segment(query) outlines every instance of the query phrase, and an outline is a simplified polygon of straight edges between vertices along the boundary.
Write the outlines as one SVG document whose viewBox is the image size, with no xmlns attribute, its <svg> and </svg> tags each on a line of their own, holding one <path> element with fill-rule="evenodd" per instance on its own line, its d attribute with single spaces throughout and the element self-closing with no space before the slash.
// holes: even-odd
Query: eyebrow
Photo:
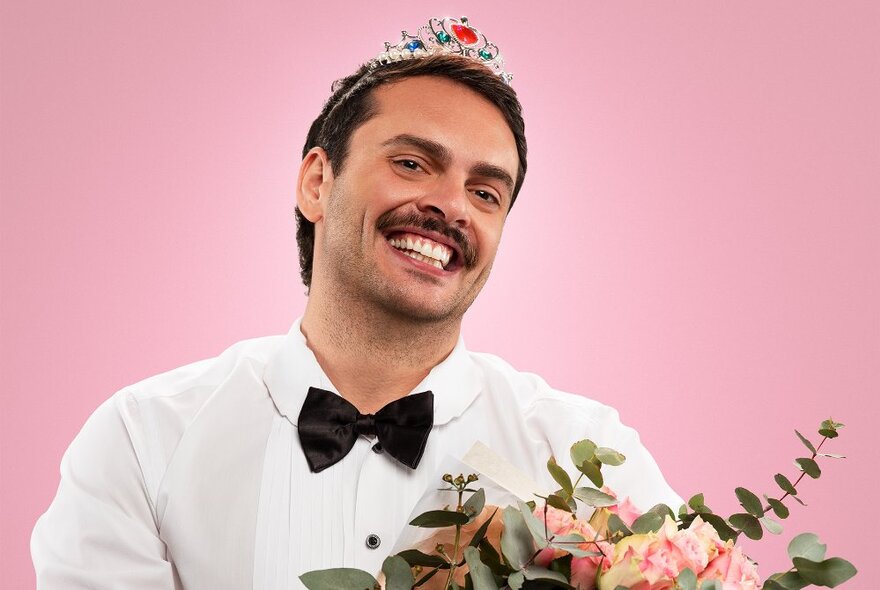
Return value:
<svg viewBox="0 0 880 590">
<path fill-rule="evenodd" d="M 443 165 L 448 166 L 452 159 L 452 155 L 449 149 L 441 143 L 425 138 L 409 134 L 399 134 L 382 143 L 383 147 L 411 146 L 419 149 Z M 485 162 L 477 162 L 470 170 L 471 174 L 501 181 L 505 186 L 509 193 L 513 193 L 514 181 L 510 174 L 502 167 Z"/>
</svg>

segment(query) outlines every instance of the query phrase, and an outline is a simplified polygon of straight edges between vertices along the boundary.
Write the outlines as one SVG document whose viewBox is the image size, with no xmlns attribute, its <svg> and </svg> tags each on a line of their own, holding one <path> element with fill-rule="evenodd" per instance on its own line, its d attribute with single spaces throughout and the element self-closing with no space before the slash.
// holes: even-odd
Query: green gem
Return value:
<svg viewBox="0 0 880 590">
<path fill-rule="evenodd" d="M 480 57 L 485 60 L 488 60 L 492 58 L 492 55 L 487 50 L 483 49 L 478 52 L 479 57 Z"/>
<path fill-rule="evenodd" d="M 450 39 L 450 35 L 443 31 L 438 31 L 437 36 L 438 40 L 442 43 L 447 43 Z"/>
</svg>

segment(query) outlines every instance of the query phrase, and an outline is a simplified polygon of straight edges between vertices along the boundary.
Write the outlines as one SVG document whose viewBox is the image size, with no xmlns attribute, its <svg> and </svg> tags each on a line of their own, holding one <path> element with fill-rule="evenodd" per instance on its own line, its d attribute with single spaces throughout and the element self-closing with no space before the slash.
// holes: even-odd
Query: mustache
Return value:
<svg viewBox="0 0 880 590">
<path fill-rule="evenodd" d="M 396 214 L 392 212 L 387 212 L 379 217 L 377 221 L 377 230 L 383 231 L 396 226 L 409 226 L 440 234 L 454 241 L 459 248 L 463 259 L 462 262 L 465 268 L 471 269 L 476 265 L 477 255 L 476 249 L 471 243 L 466 234 L 456 227 L 447 224 L 436 217 L 424 216 L 414 212 L 402 214 Z"/>
</svg>

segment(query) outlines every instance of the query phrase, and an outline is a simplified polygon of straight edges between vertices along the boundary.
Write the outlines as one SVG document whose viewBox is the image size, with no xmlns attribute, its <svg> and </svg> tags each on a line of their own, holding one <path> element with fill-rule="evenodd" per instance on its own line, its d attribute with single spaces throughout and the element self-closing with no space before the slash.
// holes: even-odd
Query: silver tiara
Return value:
<svg viewBox="0 0 880 590">
<path fill-rule="evenodd" d="M 451 54 L 460 55 L 477 61 L 490 69 L 509 85 L 514 76 L 504 70 L 504 62 L 497 45 L 488 40 L 482 32 L 470 25 L 466 16 L 458 19 L 452 17 L 432 18 L 412 35 L 406 31 L 401 31 L 401 40 L 395 45 L 389 42 L 385 42 L 385 50 L 369 62 L 371 68 L 394 62 L 437 54 Z"/>
</svg>

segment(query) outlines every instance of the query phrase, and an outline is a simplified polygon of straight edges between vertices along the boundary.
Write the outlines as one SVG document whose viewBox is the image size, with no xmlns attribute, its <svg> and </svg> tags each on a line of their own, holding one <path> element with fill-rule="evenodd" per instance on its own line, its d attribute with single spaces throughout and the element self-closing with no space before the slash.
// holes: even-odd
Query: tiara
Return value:
<svg viewBox="0 0 880 590">
<path fill-rule="evenodd" d="M 371 60 L 370 67 L 374 68 L 393 62 L 439 54 L 453 54 L 467 57 L 485 65 L 509 85 L 514 76 L 504 70 L 504 62 L 496 44 L 489 41 L 483 33 L 470 25 L 466 16 L 458 19 L 452 17 L 438 18 L 431 18 L 426 25 L 421 26 L 413 35 L 404 30 L 401 34 L 401 40 L 395 45 L 386 41 L 384 51 Z"/>
</svg>

